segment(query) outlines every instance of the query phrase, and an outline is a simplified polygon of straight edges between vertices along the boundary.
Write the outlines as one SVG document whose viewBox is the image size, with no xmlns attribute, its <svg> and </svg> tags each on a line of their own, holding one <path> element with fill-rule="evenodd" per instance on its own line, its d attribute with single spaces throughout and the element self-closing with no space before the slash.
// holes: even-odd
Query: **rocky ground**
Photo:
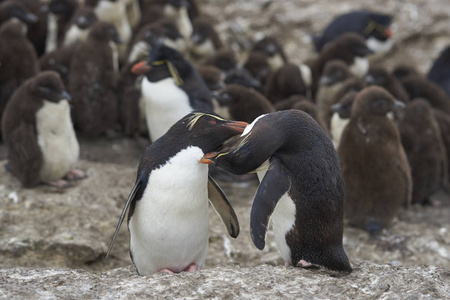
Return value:
<svg viewBox="0 0 450 300">
<path fill-rule="evenodd" d="M 431 206 L 414 206 L 400 214 L 391 228 L 378 238 L 371 238 L 365 232 L 345 226 L 344 245 L 355 271 L 344 277 L 322 269 L 307 270 L 284 267 L 270 231 L 265 249 L 261 252 L 253 246 L 249 233 L 249 215 L 252 199 L 257 186 L 255 181 L 236 184 L 221 182 L 239 217 L 241 232 L 237 239 L 230 238 L 216 214 L 211 210 L 210 246 L 205 270 L 192 274 L 136 276 L 128 254 L 128 231 L 123 225 L 109 261 L 103 259 L 125 201 L 134 183 L 137 166 L 143 147 L 134 140 L 127 138 L 80 139 L 82 152 L 79 167 L 87 172 L 89 177 L 64 190 L 42 186 L 25 190 L 4 168 L 6 155 L 4 145 L 0 145 L 0 298 L 46 298 L 100 298 L 109 299 L 142 297 L 157 298 L 240 298 L 244 299 L 287 298 L 333 298 L 445 299 L 450 297 L 450 195 L 444 192 L 435 195 Z M 344 1 L 334 2 L 322 0 L 280 1 L 249 1 L 201 0 L 201 9 L 216 18 L 222 37 L 237 50 L 244 51 L 253 39 L 262 33 L 275 35 L 285 44 L 287 55 L 293 62 L 300 63 L 312 56 L 312 48 L 307 34 L 322 29 L 334 15 L 353 9 L 368 8 L 395 14 L 394 32 L 397 46 L 379 62 L 391 67 L 402 62 L 414 62 L 423 73 L 443 46 L 450 43 L 450 6 L 447 0 L 415 0 L 408 3 L 390 0 L 374 1 Z"/>
</svg>

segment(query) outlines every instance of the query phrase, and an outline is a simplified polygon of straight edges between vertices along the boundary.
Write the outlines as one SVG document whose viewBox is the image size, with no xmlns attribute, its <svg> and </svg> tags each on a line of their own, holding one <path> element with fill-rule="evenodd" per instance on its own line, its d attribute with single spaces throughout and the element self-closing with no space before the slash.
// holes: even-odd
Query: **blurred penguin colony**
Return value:
<svg viewBox="0 0 450 300">
<path fill-rule="evenodd" d="M 374 234 L 389 226 L 400 209 L 414 203 L 427 204 L 431 195 L 448 186 L 450 143 L 450 46 L 442 50 L 426 74 L 422 74 L 412 65 L 395 65 L 389 70 L 374 63 L 376 57 L 388 55 L 396 40 L 390 26 L 396 20 L 392 16 L 365 10 L 354 11 L 338 16 L 319 34 L 312 37 L 315 51 L 303 64 L 295 64 L 289 61 L 277 36 L 267 36 L 255 39 L 250 47 L 239 52 L 225 44 L 215 27 L 215 19 L 202 13 L 201 7 L 193 0 L 0 0 L 0 104 L 1 140 L 7 145 L 9 165 L 13 174 L 27 187 L 42 182 L 62 183 L 57 181 L 65 175 L 74 178 L 84 177 L 81 171 L 72 169 L 79 155 L 77 136 L 124 135 L 154 142 L 184 115 L 196 110 L 215 112 L 224 118 L 252 123 L 259 115 L 282 110 L 295 109 L 305 111 L 313 117 L 333 142 L 339 156 L 345 181 L 345 215 L 350 224 Z M 24 166 L 29 158 L 20 156 L 20 147 L 33 147 L 27 141 L 35 139 L 30 132 L 47 130 L 40 119 L 52 119 L 55 127 L 64 128 L 62 145 L 71 149 L 69 157 L 63 159 L 67 166 L 55 174 L 50 167 L 29 172 Z M 35 114 L 44 105 L 49 106 L 46 113 Z M 43 162 L 51 160 L 51 155 L 43 153 Z M 71 106 L 58 104 L 70 100 Z M 42 142 L 37 141 L 42 150 Z"/>
</svg>

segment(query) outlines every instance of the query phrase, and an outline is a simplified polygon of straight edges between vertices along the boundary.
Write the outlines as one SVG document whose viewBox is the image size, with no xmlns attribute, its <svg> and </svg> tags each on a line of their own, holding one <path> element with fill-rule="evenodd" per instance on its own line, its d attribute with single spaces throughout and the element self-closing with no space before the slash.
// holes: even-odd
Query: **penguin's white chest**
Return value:
<svg viewBox="0 0 450 300">
<path fill-rule="evenodd" d="M 338 148 L 342 135 L 343 132 L 346 126 L 349 122 L 349 119 L 341 119 L 338 113 L 334 113 L 332 116 L 330 124 L 330 129 L 332 137 L 332 141 L 335 148 L 336 149 Z"/>
<path fill-rule="evenodd" d="M 56 49 L 57 47 L 57 35 L 58 31 L 57 18 L 53 13 L 49 13 L 47 21 L 47 32 L 46 43 L 45 52 L 47 53 L 52 51 Z"/>
<path fill-rule="evenodd" d="M 149 180 L 142 197 L 136 204 L 134 212 L 129 222 L 130 240 L 130 248 L 134 262 L 140 275 L 150 274 L 166 268 L 176 272 L 181 272 L 191 264 L 197 264 L 200 268 L 204 267 L 205 260 L 208 244 L 209 216 L 208 211 L 208 194 L 207 190 L 208 172 L 207 166 L 199 162 L 204 153 L 197 147 L 188 147 L 173 157 L 164 165 L 149 174 Z"/>
<path fill-rule="evenodd" d="M 215 50 L 212 40 L 208 38 L 207 40 L 200 44 L 198 44 L 191 42 L 190 45 L 190 51 L 195 55 L 202 58 L 212 54 L 216 51 Z"/>
<path fill-rule="evenodd" d="M 89 30 L 87 29 L 83 30 L 78 27 L 78 26 L 74 24 L 72 25 L 71 25 L 69 29 L 68 29 L 64 38 L 64 45 L 68 45 L 73 44 L 79 41 L 83 41 L 86 40 Z"/>
<path fill-rule="evenodd" d="M 287 263 L 292 264 L 291 259 L 291 251 L 286 241 L 286 234 L 292 229 L 295 224 L 296 207 L 294 202 L 288 194 L 289 193 L 285 193 L 280 199 L 277 204 L 271 217 L 271 221 L 273 230 L 274 237 L 278 247 L 281 256 Z M 269 168 L 269 163 L 267 160 L 263 165 L 258 168 L 263 171 L 258 171 L 257 175 L 261 183 L 264 177 L 266 172 Z"/>
<path fill-rule="evenodd" d="M 356 56 L 354 59 L 354 63 L 349 68 L 352 74 L 353 74 L 359 78 L 360 78 L 364 77 L 367 73 L 369 68 L 369 61 L 367 57 L 360 57 Z"/>
<path fill-rule="evenodd" d="M 157 82 L 151 82 L 145 77 L 144 77 L 141 85 L 142 95 L 144 102 L 145 112 L 147 124 L 151 140 L 154 141 L 166 133 L 168 129 L 180 119 L 192 111 L 188 96 L 183 90 L 176 85 L 172 77 L 166 78 Z"/>
<path fill-rule="evenodd" d="M 53 181 L 62 178 L 67 172 L 71 170 L 78 159 L 79 155 L 79 145 L 73 127 L 70 115 L 70 108 L 67 100 L 62 100 L 56 103 L 44 100 L 44 105 L 36 114 L 37 141 L 43 155 L 43 164 L 40 173 L 40 179 L 45 182 Z"/>
</svg>

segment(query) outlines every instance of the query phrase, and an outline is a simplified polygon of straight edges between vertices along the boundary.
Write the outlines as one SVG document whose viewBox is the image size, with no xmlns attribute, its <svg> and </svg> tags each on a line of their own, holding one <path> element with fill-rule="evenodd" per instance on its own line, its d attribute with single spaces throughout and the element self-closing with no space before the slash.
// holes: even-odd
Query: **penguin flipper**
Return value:
<svg viewBox="0 0 450 300">
<path fill-rule="evenodd" d="M 35 185 L 39 182 L 39 175 L 43 162 L 43 157 L 42 152 L 38 144 L 34 126 L 23 122 L 12 132 L 8 138 L 8 159 L 11 171 L 20 181 L 25 187 L 31 187 Z"/>
<path fill-rule="evenodd" d="M 240 229 L 238 219 L 227 197 L 223 191 L 213 179 L 209 174 L 208 176 L 208 196 L 210 201 L 216 212 L 219 216 L 226 227 L 229 235 L 236 239 L 239 234 Z"/>
<path fill-rule="evenodd" d="M 132 201 L 139 190 L 142 184 L 140 180 L 137 180 L 128 198 L 124 208 L 119 219 L 115 232 L 109 246 L 106 256 L 105 255 L 105 260 L 107 259 L 111 251 L 118 234 L 121 226 L 123 222 L 126 212 L 128 209 Z"/>
<path fill-rule="evenodd" d="M 271 216 L 280 198 L 289 191 L 291 182 L 284 170 L 284 167 L 279 159 L 273 156 L 270 159 L 270 166 L 259 186 L 254 199 L 251 211 L 250 220 L 251 237 L 254 244 L 258 249 L 263 250 L 265 246 L 265 238 L 268 225 Z"/>
</svg>

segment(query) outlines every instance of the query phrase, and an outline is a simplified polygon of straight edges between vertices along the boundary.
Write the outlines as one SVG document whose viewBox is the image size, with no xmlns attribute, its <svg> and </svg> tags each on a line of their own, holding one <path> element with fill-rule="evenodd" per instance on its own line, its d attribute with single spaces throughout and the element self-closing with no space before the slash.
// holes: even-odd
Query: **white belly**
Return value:
<svg viewBox="0 0 450 300">
<path fill-rule="evenodd" d="M 63 44 L 68 45 L 73 44 L 77 42 L 86 40 L 87 36 L 89 32 L 89 29 L 81 30 L 77 25 L 73 24 L 68 30 L 66 33 Z"/>
<path fill-rule="evenodd" d="M 369 61 L 367 57 L 360 57 L 356 56 L 354 59 L 354 63 L 349 68 L 352 74 L 359 78 L 360 78 L 364 77 L 367 73 L 369 68 Z"/>
<path fill-rule="evenodd" d="M 57 48 L 57 34 L 58 30 L 57 21 L 57 17 L 53 13 L 49 13 L 48 15 L 47 24 L 47 33 L 46 42 L 45 53 L 49 53 Z"/>
<path fill-rule="evenodd" d="M 378 54 L 385 54 L 390 51 L 393 45 L 393 40 L 390 38 L 384 41 L 377 40 L 376 38 L 372 37 L 371 37 L 366 40 L 366 42 L 367 46 L 373 51 Z"/>
<path fill-rule="evenodd" d="M 286 192 L 281 198 L 277 204 L 273 213 L 272 212 L 271 220 L 273 231 L 274 237 L 278 247 L 281 256 L 287 263 L 292 264 L 291 259 L 291 251 L 289 247 L 286 242 L 286 235 L 293 227 L 295 223 L 296 206 L 292 200 Z M 268 160 L 262 166 L 258 168 L 258 178 L 261 182 L 269 166 Z"/>
<path fill-rule="evenodd" d="M 187 94 L 175 84 L 174 80 L 170 77 L 156 82 L 150 82 L 144 76 L 141 87 L 143 99 L 145 103 L 145 112 L 147 124 L 150 135 L 150 139 L 154 141 L 166 133 L 168 129 L 180 119 L 192 111 Z"/>
<path fill-rule="evenodd" d="M 192 42 L 189 42 L 190 51 L 196 56 L 199 57 L 203 58 L 213 54 L 215 50 L 213 43 L 211 39 L 207 39 L 202 43 L 200 44 L 196 44 Z"/>
<path fill-rule="evenodd" d="M 275 54 L 274 56 L 269 58 L 268 61 L 268 63 L 272 71 L 274 71 L 278 69 L 284 65 L 284 63 L 283 59 L 280 54 Z"/>
<path fill-rule="evenodd" d="M 328 110 L 332 103 L 331 103 L 334 97 L 339 90 L 342 86 L 342 83 L 336 83 L 330 86 L 323 85 L 319 85 L 316 98 L 317 107 L 320 119 L 321 118 L 326 119 L 327 113 L 328 115 Z"/>
<path fill-rule="evenodd" d="M 204 267 L 208 244 L 209 219 L 207 183 L 208 177 L 208 169 L 206 165 L 199 163 L 203 153 L 198 147 L 190 147 L 181 151 L 166 164 L 149 175 L 149 181 L 141 200 L 137 202 L 133 215 L 129 222 L 130 238 L 130 248 L 132 252 L 134 262 L 140 275 L 151 274 L 165 268 L 178 272 L 182 271 L 192 263 L 197 264 L 200 268 Z"/>
<path fill-rule="evenodd" d="M 330 128 L 331 133 L 332 137 L 332 141 L 335 148 L 336 150 L 340 144 L 340 140 L 342 136 L 343 131 L 348 123 L 349 123 L 349 119 L 344 119 L 340 118 L 338 113 L 334 113 L 331 119 Z"/>
<path fill-rule="evenodd" d="M 49 101 L 44 100 L 44 106 L 36 113 L 37 131 L 37 141 L 43 154 L 43 164 L 40 173 L 40 177 L 41 181 L 46 182 L 53 181 L 61 178 L 71 170 L 78 159 L 79 155 L 79 145 L 73 127 L 70 115 L 70 108 L 67 100 L 63 100 L 58 103 L 54 103 Z"/>
</svg>

